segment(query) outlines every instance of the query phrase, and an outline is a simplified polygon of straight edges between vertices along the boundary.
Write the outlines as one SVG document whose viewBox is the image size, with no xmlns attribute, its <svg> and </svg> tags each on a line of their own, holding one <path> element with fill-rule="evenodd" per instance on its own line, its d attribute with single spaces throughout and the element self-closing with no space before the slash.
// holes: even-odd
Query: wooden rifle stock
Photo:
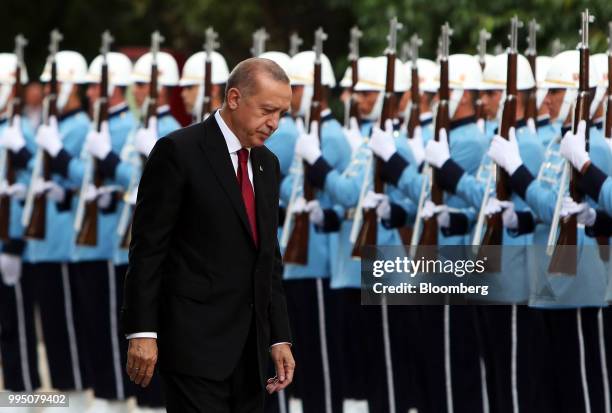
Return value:
<svg viewBox="0 0 612 413">
<path fill-rule="evenodd" d="M 408 124 L 408 137 L 411 138 L 414 136 L 414 131 L 420 124 L 420 101 L 419 78 L 418 68 L 414 63 L 411 69 L 411 103 L 410 114 Z"/>
<path fill-rule="evenodd" d="M 304 265 L 308 264 L 308 250 L 310 226 L 309 213 L 305 211 L 294 214 L 294 224 L 283 258 L 284 262 L 293 264 Z M 320 123 L 321 117 L 321 104 L 323 89 L 321 78 L 321 62 L 316 62 L 314 66 L 314 88 L 310 111 L 310 128 L 312 128 L 313 122 L 317 122 L 320 133 L 321 127 Z M 304 160 L 303 165 L 303 196 L 307 203 L 315 198 L 315 193 L 314 189 L 307 178 L 307 173 L 309 166 Z"/>
<path fill-rule="evenodd" d="M 575 213 L 562 219 L 560 223 L 560 233 L 548 269 L 549 273 L 556 273 L 570 275 L 577 275 L 577 217 Z M 580 69 L 579 90 L 574 115 L 573 132 L 577 133 L 579 123 L 584 120 L 587 125 L 585 132 L 586 149 L 588 153 L 589 145 L 590 105 L 589 76 L 589 60 L 588 33 L 589 15 L 587 10 L 583 15 L 583 19 L 582 40 L 580 50 Z M 570 177 L 569 190 L 571 198 L 577 203 L 582 202 L 584 195 L 579 188 L 579 180 L 580 176 L 579 171 L 572 168 Z M 564 188 L 559 188 L 560 191 L 564 191 Z"/>
<path fill-rule="evenodd" d="M 530 119 L 533 121 L 534 125 L 537 125 L 538 112 L 537 103 L 537 86 L 534 86 L 529 92 L 525 112 L 525 119 L 529 120 Z M 529 62 L 534 78 L 535 80 L 536 74 L 536 55 L 537 54 L 533 53 L 526 56 Z"/>
</svg>

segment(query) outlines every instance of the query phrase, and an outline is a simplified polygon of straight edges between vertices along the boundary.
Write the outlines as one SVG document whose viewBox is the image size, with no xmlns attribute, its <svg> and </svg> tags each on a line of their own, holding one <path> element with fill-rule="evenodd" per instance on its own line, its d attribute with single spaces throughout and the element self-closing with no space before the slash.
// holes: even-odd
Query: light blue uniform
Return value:
<svg viewBox="0 0 612 413">
<path fill-rule="evenodd" d="M 288 280 L 293 279 L 322 278 L 328 278 L 331 272 L 330 261 L 330 233 L 319 230 L 311 222 L 309 232 L 309 239 L 307 265 L 303 266 L 290 264 L 286 264 L 284 270 L 284 278 Z M 321 153 L 326 163 L 336 170 L 344 170 L 350 163 L 351 149 L 344 135 L 341 125 L 332 117 L 330 111 L 323 111 L 321 121 Z M 292 167 L 290 173 L 282 182 L 280 195 L 283 202 L 287 205 L 290 199 L 294 181 L 297 177 L 296 172 L 300 168 Z M 332 209 L 337 218 L 343 214 L 342 209 L 335 206 L 330 197 L 325 191 L 316 191 L 316 198 L 319 202 L 322 209 L 331 213 Z"/>
<path fill-rule="evenodd" d="M 289 174 L 289 170 L 293 161 L 294 155 L 295 143 L 299 133 L 295 124 L 295 123 L 289 114 L 287 114 L 280 119 L 277 130 L 265 141 L 265 145 L 275 154 L 279 161 L 280 166 L 281 176 L 283 178 Z"/>
<path fill-rule="evenodd" d="M 45 240 L 30 240 L 26 249 L 26 259 L 31 263 L 52 262 L 70 262 L 75 233 L 73 229 L 76 205 L 76 200 L 69 194 L 79 190 L 72 182 L 59 174 L 53 172 L 52 180 L 63 187 L 67 192 L 66 200 L 60 205 L 47 199 L 46 233 Z M 86 113 L 80 109 L 66 114 L 59 117 L 59 130 L 62 140 L 64 150 L 72 157 L 79 157 L 90 126 L 90 121 Z M 34 157 L 30 160 L 30 167 L 33 167 Z"/>
</svg>

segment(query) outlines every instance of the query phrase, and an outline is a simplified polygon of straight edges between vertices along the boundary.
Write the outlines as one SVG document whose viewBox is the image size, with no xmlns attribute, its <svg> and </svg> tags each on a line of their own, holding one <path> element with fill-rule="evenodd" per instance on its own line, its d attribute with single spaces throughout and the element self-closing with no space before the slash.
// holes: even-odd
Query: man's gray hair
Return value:
<svg viewBox="0 0 612 413">
<path fill-rule="evenodd" d="M 239 90 L 243 96 L 248 96 L 256 92 L 257 82 L 258 76 L 262 75 L 267 76 L 273 80 L 287 84 L 290 84 L 289 78 L 283 69 L 276 63 L 270 59 L 254 57 L 241 61 L 231 72 L 227 81 L 226 88 L 226 94 L 225 98 L 227 98 L 227 93 L 230 89 L 235 88 Z"/>
</svg>

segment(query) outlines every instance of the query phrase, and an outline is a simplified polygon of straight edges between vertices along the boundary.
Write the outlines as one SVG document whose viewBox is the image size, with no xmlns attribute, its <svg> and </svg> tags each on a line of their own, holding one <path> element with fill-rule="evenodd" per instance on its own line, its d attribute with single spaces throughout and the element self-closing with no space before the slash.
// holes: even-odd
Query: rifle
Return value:
<svg viewBox="0 0 612 413">
<path fill-rule="evenodd" d="M 434 139 L 439 141 L 440 130 L 444 128 L 449 133 L 450 120 L 448 104 L 449 102 L 449 83 L 448 64 L 450 37 L 453 33 L 447 21 L 442 27 L 440 41 L 440 54 L 439 58 L 440 70 L 440 74 L 439 99 L 435 122 Z M 418 244 L 420 246 L 436 246 L 438 243 L 438 226 L 436 217 L 435 215 L 423 221 L 423 229 Z M 437 205 L 443 204 L 443 192 L 439 183 L 439 170 L 427 166 L 430 172 L 431 177 L 430 198 L 433 203 Z M 417 225 L 420 218 L 419 216 L 423 205 L 419 201 L 419 212 L 417 216 Z M 416 237 L 417 231 L 414 232 Z"/>
<path fill-rule="evenodd" d="M 50 167 L 51 159 L 50 155 L 43 149 L 39 147 L 36 154 L 35 164 L 22 217 L 22 222 L 25 228 L 24 234 L 25 238 L 41 240 L 45 238 L 47 201 L 45 191 L 37 194 L 34 191 L 37 184 L 41 181 L 45 182 L 51 180 L 51 171 Z M 50 67 L 50 85 L 49 92 L 45 97 L 43 104 L 43 123 L 48 126 L 52 117 L 57 118 L 57 68 L 55 57 L 59 47 L 59 43 L 63 38 L 62 34 L 57 30 L 53 30 L 50 35 L 49 56 L 47 60 Z"/>
<path fill-rule="evenodd" d="M 351 117 L 356 118 L 359 122 L 360 118 L 357 102 L 354 96 L 354 88 L 358 81 L 358 70 L 359 48 L 359 40 L 363 34 L 361 30 L 356 26 L 353 26 L 350 32 L 349 53 L 348 57 L 351 67 L 351 75 L 352 75 L 350 91 L 350 97 L 348 103 L 348 110 L 345 108 L 345 127 L 349 127 Z"/>
<path fill-rule="evenodd" d="M 525 52 L 525 55 L 529 63 L 535 80 L 536 77 L 536 59 L 537 57 L 536 40 L 537 31 L 541 28 L 540 27 L 534 18 L 529 23 L 528 28 L 529 32 L 527 42 L 528 46 Z M 529 92 L 525 113 L 525 118 L 535 127 L 537 124 L 538 111 L 537 104 L 537 86 L 534 86 Z"/>
<path fill-rule="evenodd" d="M 216 40 L 218 35 L 211 26 L 205 31 L 206 40 L 204 45 L 205 55 L 205 73 L 203 90 L 200 92 L 204 94 L 200 118 L 201 122 L 209 116 L 212 111 L 212 52 L 219 47 L 219 43 Z"/>
<path fill-rule="evenodd" d="M 16 117 L 21 115 L 23 106 L 24 92 L 22 82 L 22 71 L 25 72 L 25 65 L 23 55 L 23 48 L 27 45 L 27 41 L 23 35 L 20 34 L 15 37 L 15 54 L 17 58 L 15 78 L 14 94 L 9 108 L 10 118 L 10 125 L 15 126 Z M 11 153 L 8 149 L 4 149 L 0 155 L 0 183 L 8 187 L 14 184 L 16 180 L 16 172 L 12 164 Z M 10 237 L 10 208 L 11 200 L 9 194 L 0 194 L 0 240 L 8 241 Z"/>
<path fill-rule="evenodd" d="M 308 262 L 309 220 L 309 213 L 304 211 L 295 214 L 293 229 L 284 254 L 284 262 L 301 265 L 306 265 Z M 323 88 L 321 74 L 321 56 L 323 52 L 323 42 L 327 39 L 327 35 L 320 26 L 315 33 L 315 43 L 314 47 L 315 57 L 314 68 L 313 95 L 310 110 L 310 123 L 309 128 L 312 129 L 313 122 L 317 122 L 319 129 L 319 134 L 321 129 L 321 103 L 323 95 Z M 309 165 L 304 160 L 303 165 L 303 196 L 306 202 L 315 199 L 315 189 L 306 178 Z"/>
<path fill-rule="evenodd" d="M 150 52 L 152 56 L 151 67 L 151 75 L 150 80 L 149 95 L 145 104 L 144 116 L 141 121 L 141 127 L 147 128 L 152 118 L 157 118 L 158 96 L 158 89 L 157 85 L 158 79 L 157 55 L 160 48 L 160 44 L 166 39 L 157 30 L 151 34 L 151 43 Z M 133 210 L 131 213 L 130 220 L 122 237 L 120 245 L 122 249 L 128 249 L 131 241 L 131 233 L 133 218 Z M 136 188 L 133 188 L 125 194 L 128 196 Z M 146 163 L 146 158 L 142 155 L 142 164 Z M 125 207 L 129 207 L 127 203 Z"/>
<path fill-rule="evenodd" d="M 398 22 L 397 17 L 393 17 L 390 21 L 390 26 L 388 38 L 388 46 L 385 52 L 387 60 L 385 88 L 385 92 L 380 122 L 380 126 L 383 130 L 388 119 L 393 119 L 397 106 L 395 95 L 395 71 L 397 40 L 397 32 L 404 26 Z M 367 245 L 377 245 L 377 232 L 378 220 L 376 209 L 364 209 L 361 227 L 354 245 L 351 256 L 357 258 L 361 258 L 362 248 Z M 373 188 L 375 193 L 384 193 L 384 184 L 381 176 L 382 160 L 377 157 L 374 163 L 373 178 Z M 363 177 L 367 180 L 367 172 Z"/>
<path fill-rule="evenodd" d="M 422 41 L 416 33 L 411 37 L 410 44 L 411 72 L 411 100 L 409 112 L 408 127 L 408 137 L 411 138 L 414 136 L 414 129 L 420 125 L 420 95 L 419 84 L 418 61 L 418 48 L 422 45 Z"/>
<path fill-rule="evenodd" d="M 260 55 L 265 52 L 266 48 L 264 47 L 266 42 L 270 37 L 265 28 L 260 28 L 253 33 L 252 36 L 253 41 L 253 45 L 250 51 L 253 57 L 256 57 Z"/>
<path fill-rule="evenodd" d="M 579 91 L 575 107 L 573 126 L 573 132 L 577 132 L 579 123 L 584 120 L 587 125 L 585 132 L 586 149 L 588 153 L 589 145 L 590 105 L 589 76 L 589 24 L 595 20 L 587 8 L 582 14 L 581 42 L 579 46 L 580 60 Z M 577 253 L 576 249 L 577 239 L 577 216 L 573 214 L 562 219 L 560 223 L 561 228 L 548 269 L 549 273 L 560 273 L 568 275 L 577 275 Z M 577 203 L 582 202 L 584 195 L 579 188 L 579 182 L 580 172 L 572 168 L 570 177 L 569 190 L 571 198 Z M 566 160 L 564 168 L 571 168 Z M 559 191 L 563 191 L 566 189 L 560 186 Z"/>
<path fill-rule="evenodd" d="M 289 56 L 292 57 L 298 53 L 299 52 L 299 48 L 303 41 L 299 36 L 298 34 L 294 32 L 290 36 L 290 41 Z"/>
<path fill-rule="evenodd" d="M 507 53 L 507 68 L 506 95 L 503 108 L 502 117 L 499 134 L 505 139 L 509 139 L 510 129 L 516 126 L 517 98 L 517 58 L 518 28 L 522 26 L 522 22 L 519 21 L 517 15 L 511 19 L 510 46 Z M 487 228 L 481 244 L 479 256 L 484 256 L 488 246 L 498 245 L 502 245 L 503 237 L 503 226 L 502 213 L 498 212 L 487 216 Z M 497 199 L 504 201 L 510 200 L 511 194 L 510 179 L 508 173 L 496 165 L 494 171 L 496 179 L 496 195 Z M 487 262 L 487 270 L 493 272 L 498 272 L 501 268 L 501 253 L 496 253 L 500 251 L 493 251 Z"/>
<path fill-rule="evenodd" d="M 491 34 L 484 28 L 479 31 L 479 43 L 477 47 L 478 57 L 479 63 L 482 70 L 484 71 L 486 62 L 487 41 L 491 39 Z M 475 103 L 476 118 L 482 121 L 486 120 L 486 114 L 484 109 L 484 105 L 479 95 Z"/>
<path fill-rule="evenodd" d="M 98 188 L 103 185 L 103 180 L 98 168 L 98 160 L 88 155 L 86 175 L 83 180 L 79 197 L 79 201 L 76 213 L 75 225 L 75 229 L 77 233 L 76 240 L 76 245 L 89 246 L 93 246 L 97 245 L 98 231 L 98 207 L 96 198 L 87 202 L 85 198 L 89 186 L 93 178 L 94 187 Z M 109 31 L 105 31 L 102 35 L 102 44 L 100 51 L 103 58 L 101 68 L 100 91 L 100 96 L 95 104 L 94 117 L 95 126 L 97 131 L 101 132 L 103 122 L 108 121 L 109 116 L 108 89 L 108 72 L 107 55 L 110 49 L 110 45 L 114 40 Z"/>
</svg>

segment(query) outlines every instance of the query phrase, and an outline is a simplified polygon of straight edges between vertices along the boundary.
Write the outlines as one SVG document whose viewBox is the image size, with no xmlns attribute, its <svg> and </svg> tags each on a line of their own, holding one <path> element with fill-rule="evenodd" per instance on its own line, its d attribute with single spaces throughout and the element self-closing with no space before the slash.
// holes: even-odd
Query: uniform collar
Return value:
<svg viewBox="0 0 612 413">
<path fill-rule="evenodd" d="M 122 102 L 122 103 L 116 105 L 110 108 L 109 109 L 109 118 L 112 118 L 120 115 L 128 111 L 130 109 L 129 108 L 126 102 Z"/>
<path fill-rule="evenodd" d="M 166 116 L 170 114 L 170 109 L 169 105 L 161 105 L 163 106 L 159 106 L 157 110 L 157 117 L 160 118 Z"/>
<path fill-rule="evenodd" d="M 426 112 L 428 113 L 421 114 L 420 119 L 420 123 L 421 127 L 425 127 L 429 125 L 433 122 L 433 114 L 430 112 Z"/>
<path fill-rule="evenodd" d="M 600 130 L 603 129 L 604 120 L 603 117 L 600 117 L 592 121 L 592 127 L 595 127 Z"/>
<path fill-rule="evenodd" d="M 540 119 L 540 118 L 537 120 L 536 125 L 537 128 L 548 126 L 550 123 L 550 117 L 546 115 Z"/>
<path fill-rule="evenodd" d="M 236 135 L 230 129 L 223 119 L 220 114 L 220 110 L 217 110 L 214 115 L 216 121 L 218 125 L 225 140 L 226 145 L 230 154 L 238 152 L 243 147 Z M 250 148 L 245 148 L 250 151 Z"/>
<path fill-rule="evenodd" d="M 527 120 L 525 119 L 519 119 L 521 120 L 517 120 L 515 125 L 515 129 L 517 129 L 525 127 L 527 124 Z"/>
<path fill-rule="evenodd" d="M 327 108 L 321 111 L 321 123 L 329 121 L 334 119 L 333 116 L 331 109 Z"/>
<path fill-rule="evenodd" d="M 8 117 L 6 113 L 5 113 L 1 115 L 0 116 L 0 125 L 6 124 L 5 123 L 8 121 Z"/>
<path fill-rule="evenodd" d="M 561 129 L 561 137 L 563 137 L 568 131 L 572 130 L 572 126 L 570 125 L 568 126 L 563 126 Z"/>
<path fill-rule="evenodd" d="M 58 122 L 62 121 L 77 114 L 77 113 L 82 112 L 82 109 L 81 108 L 77 108 L 59 115 L 58 118 Z"/>
<path fill-rule="evenodd" d="M 455 120 L 450 122 L 450 130 L 453 130 L 462 126 L 463 126 L 476 122 L 476 117 L 474 114 L 473 116 L 469 116 L 461 119 Z"/>
</svg>

